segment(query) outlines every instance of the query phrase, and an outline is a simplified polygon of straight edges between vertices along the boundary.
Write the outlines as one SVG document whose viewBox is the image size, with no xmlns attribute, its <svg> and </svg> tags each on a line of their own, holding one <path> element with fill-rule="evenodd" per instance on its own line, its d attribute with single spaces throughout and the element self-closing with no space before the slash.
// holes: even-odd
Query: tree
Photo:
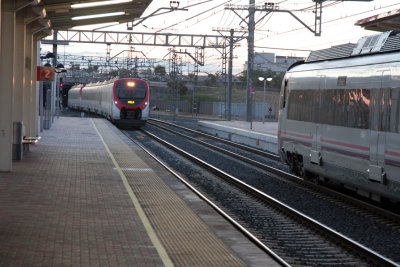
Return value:
<svg viewBox="0 0 400 267">
<path fill-rule="evenodd" d="M 162 76 L 165 76 L 166 72 L 165 67 L 160 65 L 157 65 L 154 69 L 154 74 Z"/>
<path fill-rule="evenodd" d="M 215 74 L 208 74 L 208 78 L 205 83 L 206 83 L 207 86 L 211 86 L 216 84 L 217 80 L 217 75 Z"/>
<path fill-rule="evenodd" d="M 181 80 L 182 81 L 176 81 L 176 86 L 179 90 L 181 96 L 186 94 L 188 90 L 188 89 L 185 82 Z M 175 82 L 173 81 L 169 81 L 167 84 L 168 87 L 173 88 L 175 87 Z"/>
<path fill-rule="evenodd" d="M 283 72 L 273 72 L 272 70 L 268 69 L 266 71 L 260 70 L 254 70 L 253 72 L 252 83 L 254 87 L 263 87 L 263 82 L 258 79 L 260 77 L 270 77 L 273 79 L 268 84 L 269 89 L 270 88 L 280 88 L 285 73 Z M 239 77 L 240 81 L 245 85 L 247 81 L 247 71 L 243 71 L 241 75 Z"/>
</svg>

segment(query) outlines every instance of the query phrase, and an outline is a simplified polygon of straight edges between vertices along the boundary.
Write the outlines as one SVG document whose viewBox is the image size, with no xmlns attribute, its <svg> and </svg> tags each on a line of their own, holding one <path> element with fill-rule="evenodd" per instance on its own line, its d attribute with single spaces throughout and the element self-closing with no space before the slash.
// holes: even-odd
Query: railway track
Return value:
<svg viewBox="0 0 400 267">
<path fill-rule="evenodd" d="M 365 214 L 368 213 L 371 218 L 385 219 L 387 225 L 393 225 L 394 230 L 400 230 L 400 216 L 390 211 L 380 208 L 375 205 L 366 202 L 349 196 L 323 186 L 307 181 L 284 170 L 274 167 L 272 167 L 264 162 L 253 159 L 247 157 L 216 145 L 205 142 L 204 139 L 200 139 L 195 137 L 186 135 L 176 130 L 177 129 L 193 134 L 197 136 L 201 136 L 205 138 L 209 138 L 216 141 L 233 147 L 278 161 L 281 159 L 276 155 L 236 143 L 201 132 L 174 124 L 159 120 L 151 119 L 150 124 L 163 130 L 180 136 L 194 142 L 244 162 L 268 172 L 272 173 L 278 176 L 279 178 L 296 185 L 318 197 L 329 199 L 338 203 L 345 208 L 354 210 L 357 209 L 357 212 Z M 164 125 L 169 127 L 162 126 Z"/>
<path fill-rule="evenodd" d="M 160 120 L 152 118 L 148 118 L 148 123 L 160 127 L 159 123 L 160 124 L 163 124 L 174 128 L 188 132 L 195 135 L 202 136 L 205 138 L 211 139 L 228 145 L 234 147 L 262 156 L 268 158 L 278 161 L 280 160 L 279 156 L 275 154 L 266 152 L 261 150 L 257 149 L 237 143 L 221 138 L 195 130 L 175 124 Z M 164 127 L 164 129 L 169 130 L 169 129 Z"/>
<path fill-rule="evenodd" d="M 375 265 L 382 266 L 396 266 L 396 263 L 370 250 L 311 218 L 253 187 L 248 185 L 225 171 L 220 170 L 208 163 L 147 131 L 144 133 L 183 156 L 189 159 L 216 176 L 223 178 L 223 181 L 207 177 L 199 179 L 198 175 L 187 175 L 196 177 L 195 184 L 215 202 L 224 209 L 224 213 L 237 220 L 236 224 L 244 226 L 242 231 L 252 233 L 251 235 L 257 237 L 259 246 L 265 246 L 267 251 L 271 251 L 283 258 L 286 263 L 293 266 L 316 265 L 340 265 L 363 266 Z"/>
</svg>

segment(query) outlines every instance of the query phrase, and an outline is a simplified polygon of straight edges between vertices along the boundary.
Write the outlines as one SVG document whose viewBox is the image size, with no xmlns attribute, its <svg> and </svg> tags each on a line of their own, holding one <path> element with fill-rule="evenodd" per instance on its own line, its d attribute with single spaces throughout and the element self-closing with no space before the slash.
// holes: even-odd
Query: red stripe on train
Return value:
<svg viewBox="0 0 400 267">
<path fill-rule="evenodd" d="M 370 148 L 368 147 L 356 145 L 341 142 L 325 139 L 321 137 L 321 142 L 331 144 L 340 146 L 345 147 L 361 150 L 366 151 L 370 151 Z"/>
<path fill-rule="evenodd" d="M 281 135 L 281 134 L 286 135 L 297 137 L 306 139 L 310 139 L 310 140 L 314 137 L 310 136 L 307 136 L 295 133 L 287 132 L 283 131 L 279 131 L 278 134 Z"/>
</svg>

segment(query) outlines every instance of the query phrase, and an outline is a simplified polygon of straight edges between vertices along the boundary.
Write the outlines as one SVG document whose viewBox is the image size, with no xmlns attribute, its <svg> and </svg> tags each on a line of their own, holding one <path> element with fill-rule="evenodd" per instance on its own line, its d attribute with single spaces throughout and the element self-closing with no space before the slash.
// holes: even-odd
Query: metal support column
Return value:
<svg viewBox="0 0 400 267">
<path fill-rule="evenodd" d="M 24 72 L 25 78 L 24 76 L 25 81 L 24 86 L 24 94 L 23 92 L 24 99 L 23 119 L 25 134 L 23 135 L 30 136 L 34 136 L 34 134 L 31 130 L 31 125 L 33 122 L 30 115 L 31 114 L 32 98 L 33 98 L 32 91 L 33 82 L 32 79 L 32 55 L 33 51 L 32 50 L 33 46 L 32 29 L 30 25 L 26 25 L 25 40 L 25 44 L 24 51 L 25 49 L 24 67 L 25 71 Z"/>
<path fill-rule="evenodd" d="M 9 67 L 13 68 L 14 74 L 13 104 L 13 121 L 22 122 L 23 118 L 24 102 L 23 104 L 24 94 L 24 76 L 25 68 L 24 64 L 25 56 L 25 31 L 24 12 L 19 12 L 15 15 L 14 48 L 14 64 L 9 66 Z"/>
<path fill-rule="evenodd" d="M 322 1 L 316 1 L 315 4 L 315 27 L 314 32 L 315 36 L 321 36 L 321 31 L 322 31 L 321 27 L 322 23 Z"/>
<path fill-rule="evenodd" d="M 221 53 L 222 63 L 222 67 L 221 78 L 223 85 L 221 91 L 221 96 L 220 103 L 222 103 L 221 109 L 221 113 L 220 115 L 225 117 L 226 118 L 227 113 L 226 108 L 227 110 L 227 56 L 227 45 L 225 44 L 222 49 L 222 55 Z"/>
<path fill-rule="evenodd" d="M 202 51 L 199 50 L 202 48 L 196 47 L 195 50 L 195 54 L 194 73 L 194 85 L 193 90 L 192 109 L 192 118 L 194 115 L 197 116 L 199 111 L 198 102 L 198 95 L 197 88 L 198 80 L 199 68 L 199 64 L 200 62 L 204 62 L 203 59 L 204 59 L 203 56 Z"/>
<path fill-rule="evenodd" d="M 227 97 L 226 118 L 229 122 L 231 119 L 232 97 L 232 76 L 233 52 L 233 44 L 234 40 L 233 37 L 234 33 L 234 29 L 231 29 L 230 31 L 229 48 L 229 52 L 228 71 L 228 82 Z"/>
<path fill-rule="evenodd" d="M 14 60 L 13 62 L 14 48 L 15 7 L 15 0 L 1 0 L 0 5 L 0 50 L 1 48 L 0 57 L 0 137 L 0 172 L 8 172 L 12 170 L 12 152 L 13 130 L 13 70 Z"/>
<path fill-rule="evenodd" d="M 254 41 L 255 19 L 255 0 L 249 0 L 249 12 L 248 31 L 249 29 L 248 38 L 248 52 L 247 73 L 247 77 L 246 96 L 247 94 L 246 103 L 246 121 L 251 121 L 252 119 L 252 96 L 250 92 L 250 88 L 253 88 L 252 78 L 253 74 L 254 60 Z"/>
<path fill-rule="evenodd" d="M 56 111 L 56 91 L 58 86 L 57 83 L 57 75 L 58 74 L 54 73 L 55 77 L 54 81 L 52 82 L 51 97 L 51 122 L 54 123 L 54 118 Z M 53 40 L 55 41 L 53 44 L 53 52 L 54 56 L 53 61 L 52 63 L 55 68 L 57 67 L 57 57 L 58 59 L 57 52 L 57 32 L 56 30 L 53 36 Z"/>
</svg>

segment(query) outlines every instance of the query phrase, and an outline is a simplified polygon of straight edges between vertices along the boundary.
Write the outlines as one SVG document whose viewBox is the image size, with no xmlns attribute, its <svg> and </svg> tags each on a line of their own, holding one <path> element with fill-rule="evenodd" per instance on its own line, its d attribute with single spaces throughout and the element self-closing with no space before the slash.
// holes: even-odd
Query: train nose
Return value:
<svg viewBox="0 0 400 267">
<path fill-rule="evenodd" d="M 141 111 L 138 107 L 138 109 L 126 109 L 124 106 L 121 110 L 120 115 L 121 119 L 141 119 L 142 116 Z"/>
</svg>

